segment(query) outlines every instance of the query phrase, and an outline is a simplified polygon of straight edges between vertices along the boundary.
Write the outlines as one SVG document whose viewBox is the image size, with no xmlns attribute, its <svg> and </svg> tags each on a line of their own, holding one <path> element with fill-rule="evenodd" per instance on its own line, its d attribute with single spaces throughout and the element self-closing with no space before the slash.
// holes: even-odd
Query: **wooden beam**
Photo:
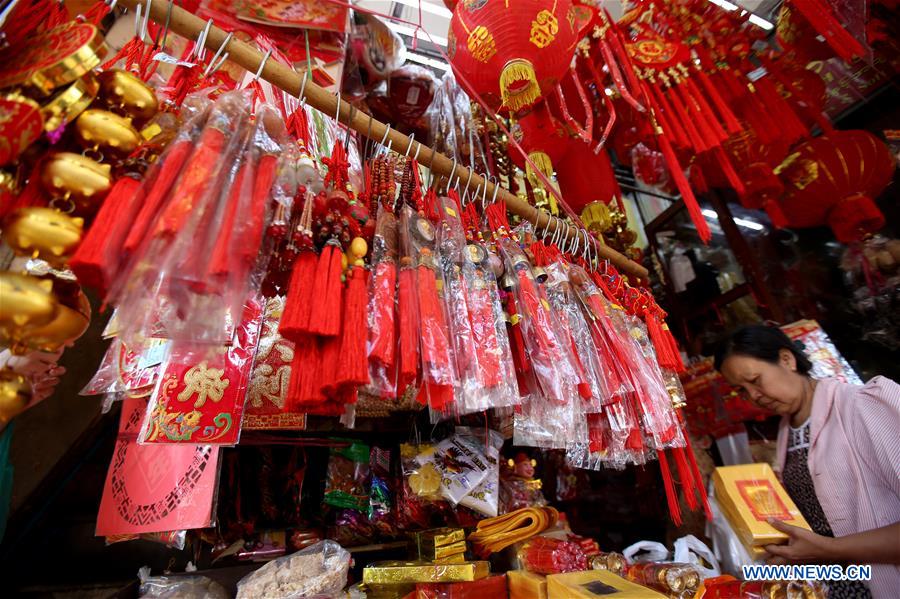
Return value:
<svg viewBox="0 0 900 599">
<path fill-rule="evenodd" d="M 468 182 L 471 189 L 487 186 L 487 192 L 491 197 L 495 192 L 494 184 L 463 166 L 443 155 L 357 110 L 351 110 L 351 105 L 309 80 L 303 92 L 308 104 L 327 115 L 339 115 L 339 121 L 360 134 L 376 141 L 391 140 L 394 152 L 418 154 L 420 163 L 429 167 L 435 174 Z M 576 228 L 542 210 L 537 209 L 498 185 L 495 193 L 506 205 L 509 211 L 534 224 L 537 230 L 548 228 L 551 233 L 562 227 L 565 239 L 574 239 L 580 236 L 583 244 L 585 236 Z M 170 31 L 195 41 L 206 25 L 206 21 L 172 3 L 158 0 L 149 4 L 149 17 L 160 25 L 168 22 Z M 213 25 L 209 29 L 205 43 L 208 49 L 216 51 L 227 41 L 223 53 L 228 51 L 228 59 L 252 73 L 259 71 L 264 55 L 251 45 L 228 36 L 225 31 Z M 287 65 L 269 59 L 262 67 L 260 77 L 280 89 L 299 98 L 304 76 Z M 647 269 L 590 236 L 597 257 L 608 260 L 623 274 L 646 281 L 648 274 Z M 117 5 L 134 11 L 139 4 L 146 10 L 146 5 L 139 0 L 119 0 Z"/>
</svg>

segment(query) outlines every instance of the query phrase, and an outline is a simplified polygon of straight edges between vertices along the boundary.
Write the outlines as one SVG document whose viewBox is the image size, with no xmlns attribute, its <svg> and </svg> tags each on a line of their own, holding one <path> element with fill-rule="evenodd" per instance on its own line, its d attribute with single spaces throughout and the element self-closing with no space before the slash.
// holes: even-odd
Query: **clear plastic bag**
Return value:
<svg viewBox="0 0 900 599">
<path fill-rule="evenodd" d="M 465 437 L 454 435 L 435 445 L 432 450 L 421 453 L 416 457 L 421 472 L 425 469 L 434 469 L 439 477 L 439 494 L 456 506 L 462 499 L 476 488 L 489 474 L 490 464 L 480 447 Z"/>
<path fill-rule="evenodd" d="M 334 541 L 324 540 L 293 554 L 275 559 L 240 580 L 237 586 L 237 599 L 252 599 L 263 597 L 270 599 L 330 599 L 340 597 L 346 585 L 351 558 L 351 554 Z"/>
<path fill-rule="evenodd" d="M 480 484 L 460 500 L 460 504 L 488 517 L 498 516 L 499 494 L 500 450 L 503 444 L 504 440 L 501 434 L 493 430 L 464 427 L 455 427 L 456 434 L 472 441 L 472 444 L 483 448 L 486 461 L 488 465 L 488 473 Z"/>
<path fill-rule="evenodd" d="M 145 599 L 229 599 L 230 595 L 222 585 L 204 576 L 188 575 L 150 576 L 150 567 L 142 567 L 138 574 L 140 580 L 139 597 Z"/>
<path fill-rule="evenodd" d="M 379 202 L 378 213 L 372 247 L 371 260 L 372 267 L 369 282 L 368 336 L 367 349 L 369 367 L 370 387 L 372 394 L 385 398 L 396 398 L 398 393 L 397 385 L 398 351 L 397 320 L 398 316 L 396 302 L 397 292 L 399 249 L 398 222 L 396 216 Z"/>
</svg>

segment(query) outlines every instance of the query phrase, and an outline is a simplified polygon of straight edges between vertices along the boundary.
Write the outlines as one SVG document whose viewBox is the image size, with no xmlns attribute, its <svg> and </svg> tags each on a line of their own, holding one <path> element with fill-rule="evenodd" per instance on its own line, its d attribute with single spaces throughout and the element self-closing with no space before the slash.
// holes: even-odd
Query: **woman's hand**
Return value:
<svg viewBox="0 0 900 599">
<path fill-rule="evenodd" d="M 900 565 L 900 522 L 874 529 L 836 538 L 822 536 L 803 528 L 789 525 L 771 518 L 768 522 L 776 529 L 788 535 L 789 539 L 787 545 L 768 545 L 764 548 L 772 557 L 769 563 L 798 563 L 802 562 L 823 563 L 884 564 Z"/>
<path fill-rule="evenodd" d="M 773 557 L 768 563 L 828 563 L 836 560 L 833 549 L 835 539 L 817 534 L 807 529 L 789 525 L 779 520 L 769 519 L 768 523 L 775 529 L 788 535 L 789 539 L 787 545 L 765 545 L 765 550 Z"/>
</svg>

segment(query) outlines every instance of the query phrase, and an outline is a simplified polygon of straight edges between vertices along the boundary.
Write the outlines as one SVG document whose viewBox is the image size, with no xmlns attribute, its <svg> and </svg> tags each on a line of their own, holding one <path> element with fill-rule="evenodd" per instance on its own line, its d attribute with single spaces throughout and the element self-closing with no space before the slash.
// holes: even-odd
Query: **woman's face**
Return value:
<svg viewBox="0 0 900 599">
<path fill-rule="evenodd" d="M 774 364 L 757 358 L 743 355 L 731 355 L 722 362 L 721 372 L 728 382 L 745 390 L 752 401 L 759 406 L 781 415 L 792 415 L 801 410 L 804 390 L 803 383 L 804 377 L 796 372 L 796 359 L 790 351 L 781 349 L 778 362 Z"/>
</svg>

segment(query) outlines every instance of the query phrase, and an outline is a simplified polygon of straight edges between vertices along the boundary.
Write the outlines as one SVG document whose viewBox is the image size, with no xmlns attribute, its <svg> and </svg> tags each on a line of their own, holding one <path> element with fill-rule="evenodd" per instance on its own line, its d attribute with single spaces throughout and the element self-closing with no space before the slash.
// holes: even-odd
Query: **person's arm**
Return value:
<svg viewBox="0 0 900 599">
<path fill-rule="evenodd" d="M 768 545 L 764 548 L 768 553 L 787 562 L 878 564 L 893 564 L 900 565 L 900 522 L 879 528 L 840 537 L 828 537 L 817 534 L 809 530 L 787 524 L 770 518 L 769 522 L 773 527 L 789 536 L 788 545 Z"/>
</svg>

